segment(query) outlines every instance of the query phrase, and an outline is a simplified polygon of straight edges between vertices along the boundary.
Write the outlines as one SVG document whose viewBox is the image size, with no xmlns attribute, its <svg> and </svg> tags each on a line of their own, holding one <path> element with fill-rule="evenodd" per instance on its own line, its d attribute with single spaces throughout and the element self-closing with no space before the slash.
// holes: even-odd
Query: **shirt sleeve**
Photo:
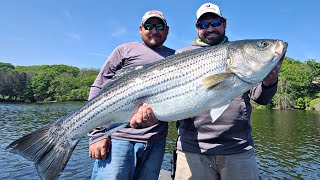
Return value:
<svg viewBox="0 0 320 180">
<path fill-rule="evenodd" d="M 274 95 L 276 94 L 278 85 L 278 80 L 275 84 L 269 87 L 264 86 L 262 82 L 253 87 L 249 92 L 249 97 L 257 103 L 261 105 L 266 105 L 271 102 Z"/>
<path fill-rule="evenodd" d="M 100 93 L 104 85 L 111 81 L 112 77 L 115 75 L 116 71 L 122 68 L 123 62 L 123 54 L 124 52 L 121 45 L 112 52 L 106 61 L 106 62 L 100 71 L 90 89 L 88 100 L 90 100 L 96 96 Z M 105 132 L 107 128 L 103 126 L 96 128 L 88 133 L 89 138 L 89 143 L 90 145 L 103 139 L 105 139 L 109 137 L 105 135 Z"/>
<path fill-rule="evenodd" d="M 123 57 L 123 51 L 121 47 L 122 46 L 118 47 L 111 53 L 106 62 L 103 66 L 99 73 L 97 77 L 91 86 L 89 96 L 89 101 L 91 99 L 100 93 L 101 90 L 104 85 L 111 81 L 112 77 L 115 75 L 116 71 L 122 68 L 123 62 L 122 63 Z"/>
<path fill-rule="evenodd" d="M 87 134 L 89 137 L 89 145 L 90 145 L 103 139 L 107 139 L 109 137 L 105 135 L 106 127 L 100 126 L 102 127 L 98 127 L 94 129 Z"/>
</svg>

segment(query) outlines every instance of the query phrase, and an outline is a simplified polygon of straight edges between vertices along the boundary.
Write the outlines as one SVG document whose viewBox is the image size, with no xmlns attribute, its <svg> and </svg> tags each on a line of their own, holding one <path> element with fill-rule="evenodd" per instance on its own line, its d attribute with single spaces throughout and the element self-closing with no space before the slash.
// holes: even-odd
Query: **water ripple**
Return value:
<svg viewBox="0 0 320 180">
<path fill-rule="evenodd" d="M 319 154 L 320 150 L 320 113 L 313 111 L 282 111 L 254 110 L 252 116 L 253 136 L 255 140 L 255 153 L 261 175 L 263 179 L 320 179 L 320 158 Z M 57 119 L 68 114 L 79 107 L 82 103 L 63 103 L 35 104 L 13 103 L 0 103 L 0 179 L 39 179 L 33 163 L 18 155 L 10 153 L 5 149 L 12 141 Z M 79 143 L 65 169 L 59 179 L 90 179 L 91 172 L 94 159 L 88 158 L 88 140 L 85 136 Z M 163 169 L 171 170 L 172 151 L 175 149 L 177 134 L 175 123 L 171 122 L 169 125 L 169 131 L 167 139 L 167 146 L 162 166 Z"/>
</svg>

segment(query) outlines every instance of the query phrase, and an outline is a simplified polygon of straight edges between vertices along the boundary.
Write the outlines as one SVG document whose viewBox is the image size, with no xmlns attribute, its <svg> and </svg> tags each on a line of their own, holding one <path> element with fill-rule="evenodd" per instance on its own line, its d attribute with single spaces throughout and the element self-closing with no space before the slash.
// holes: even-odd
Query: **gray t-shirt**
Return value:
<svg viewBox="0 0 320 180">
<path fill-rule="evenodd" d="M 204 112 L 198 116 L 179 121 L 178 131 L 179 137 L 177 143 L 177 149 L 183 151 L 187 152 L 208 154 L 215 155 L 222 155 L 242 153 L 253 148 L 254 144 L 251 132 L 252 128 L 250 122 L 252 107 L 250 102 L 250 98 L 259 104 L 265 104 L 270 103 L 277 89 L 277 83 L 271 87 L 264 87 L 262 82 L 247 92 L 233 100 L 230 105 L 214 123 L 210 115 L 210 111 Z M 194 41 L 192 45 L 177 51 L 177 53 L 193 49 L 202 48 L 200 44 Z"/>
<path fill-rule="evenodd" d="M 174 50 L 164 46 L 157 48 L 152 49 L 147 46 L 141 42 L 131 42 L 120 45 L 116 48 L 111 54 L 104 65 L 90 89 L 89 100 L 95 96 L 99 93 L 104 85 L 110 81 L 117 71 L 123 68 L 127 68 L 136 66 L 140 66 L 154 62 L 163 59 L 168 56 L 172 55 L 176 52 Z M 144 128 L 133 128 L 129 127 L 123 128 L 112 134 L 110 138 L 119 139 L 140 142 L 150 142 L 155 141 L 166 138 L 168 126 L 166 122 L 159 121 L 159 123 L 150 127 Z M 94 143 L 107 137 L 104 134 L 105 127 L 100 127 L 89 133 L 90 139 L 90 144 Z"/>
</svg>

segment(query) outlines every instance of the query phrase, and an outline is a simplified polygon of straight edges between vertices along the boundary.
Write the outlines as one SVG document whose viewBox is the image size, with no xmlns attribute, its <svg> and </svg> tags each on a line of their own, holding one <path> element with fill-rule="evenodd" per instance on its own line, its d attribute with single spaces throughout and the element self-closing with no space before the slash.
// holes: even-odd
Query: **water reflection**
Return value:
<svg viewBox="0 0 320 180">
<path fill-rule="evenodd" d="M 319 112 L 311 111 L 296 111 L 260 110 L 255 110 L 252 117 L 253 135 L 255 139 L 256 147 L 256 155 L 261 172 L 266 177 L 278 177 L 292 179 L 318 179 L 320 176 L 320 158 L 318 154 L 320 145 L 319 137 L 320 123 L 320 116 Z"/>
<path fill-rule="evenodd" d="M 252 117 L 253 134 L 256 146 L 255 151 L 261 174 L 264 179 L 320 179 L 320 156 L 318 155 L 320 151 L 320 113 L 315 111 L 289 111 L 267 110 L 254 110 Z M 5 148 L 10 143 L 14 140 L 53 121 L 77 109 L 83 103 L 64 103 L 42 104 L 34 104 L 0 103 L 0 171 L 0 179 L 39 179 L 33 163 L 16 154 L 9 153 Z M 80 142 L 59 179 L 90 179 L 93 160 L 88 157 L 88 140 L 85 136 Z M 170 123 L 166 152 L 162 167 L 169 170 L 172 155 L 171 152 L 175 147 L 177 132 L 175 127 L 175 123 Z"/>
<path fill-rule="evenodd" d="M 79 107 L 82 103 L 65 103 L 43 104 L 16 104 L 0 103 L 0 128 L 1 132 L 0 137 L 0 179 L 39 179 L 36 169 L 33 163 L 16 154 L 9 153 L 5 148 L 10 143 L 18 138 L 47 124 L 73 111 Z M 79 143 L 74 152 L 64 171 L 60 177 L 60 179 L 90 179 L 93 160 L 88 158 L 88 138 L 83 138 Z"/>
</svg>

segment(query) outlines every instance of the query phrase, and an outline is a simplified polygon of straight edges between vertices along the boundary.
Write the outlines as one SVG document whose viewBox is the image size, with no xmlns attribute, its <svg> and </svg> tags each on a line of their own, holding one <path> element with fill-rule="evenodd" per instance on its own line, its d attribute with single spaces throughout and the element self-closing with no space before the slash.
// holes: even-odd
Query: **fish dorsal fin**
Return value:
<svg viewBox="0 0 320 180">
<path fill-rule="evenodd" d="M 211 109 L 210 113 L 212 120 L 212 122 L 216 121 L 221 115 L 229 106 L 231 104 L 227 103 L 229 104 L 226 104 L 222 106 L 215 108 Z"/>
<path fill-rule="evenodd" d="M 234 74 L 229 72 L 225 72 L 223 73 L 215 74 L 204 78 L 202 81 L 203 85 L 208 88 L 211 88 L 217 85 L 233 75 Z"/>
</svg>

